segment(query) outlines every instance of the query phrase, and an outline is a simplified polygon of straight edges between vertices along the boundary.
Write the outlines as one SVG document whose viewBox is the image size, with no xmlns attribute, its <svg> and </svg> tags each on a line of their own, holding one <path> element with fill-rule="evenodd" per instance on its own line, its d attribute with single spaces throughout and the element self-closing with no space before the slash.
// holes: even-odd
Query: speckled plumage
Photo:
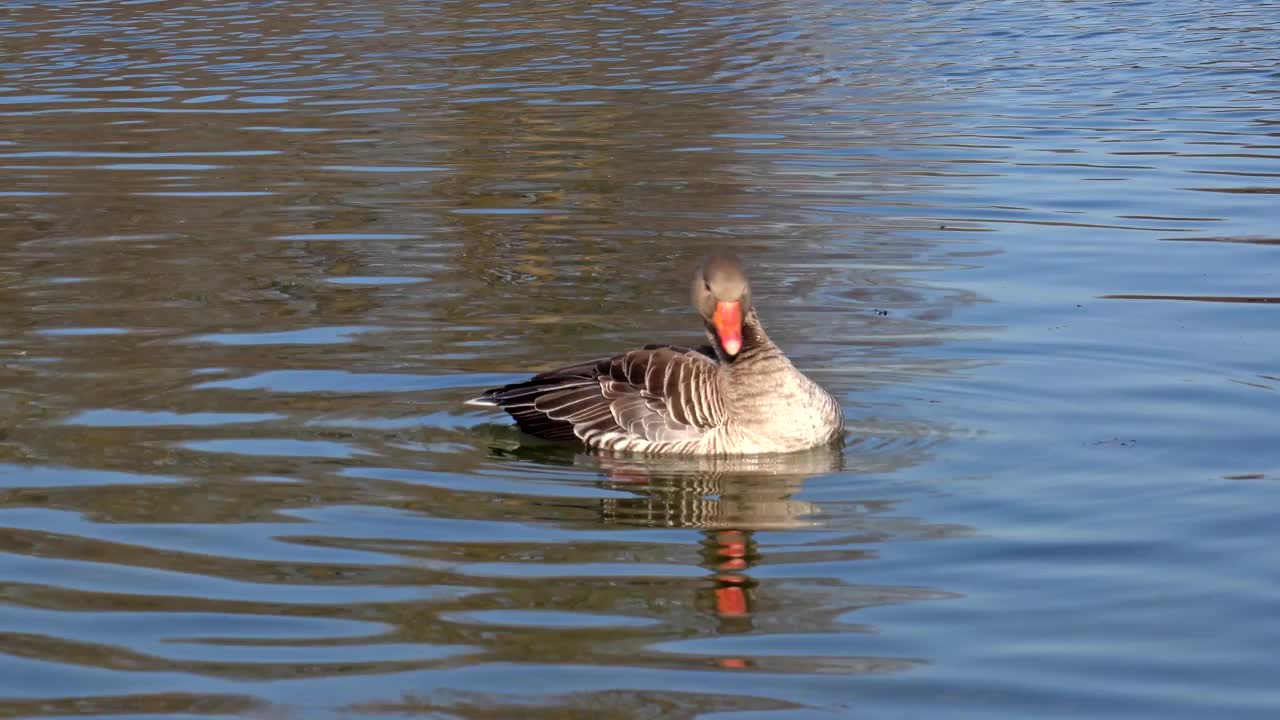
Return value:
<svg viewBox="0 0 1280 720">
<path fill-rule="evenodd" d="M 689 455 L 733 455 L 794 452 L 829 444 L 841 437 L 844 422 L 839 405 L 828 393 L 797 370 L 765 333 L 750 302 L 749 290 L 736 259 L 717 256 L 708 261 L 695 279 L 694 300 L 707 323 L 711 347 L 692 349 L 667 345 L 649 345 L 642 349 L 542 373 L 526 381 L 488 390 L 473 403 L 503 407 L 525 432 L 549 439 L 578 440 L 590 447 L 629 452 Z M 727 297 L 747 307 L 741 322 L 741 349 L 734 356 L 726 353 L 711 319 L 714 303 Z"/>
</svg>

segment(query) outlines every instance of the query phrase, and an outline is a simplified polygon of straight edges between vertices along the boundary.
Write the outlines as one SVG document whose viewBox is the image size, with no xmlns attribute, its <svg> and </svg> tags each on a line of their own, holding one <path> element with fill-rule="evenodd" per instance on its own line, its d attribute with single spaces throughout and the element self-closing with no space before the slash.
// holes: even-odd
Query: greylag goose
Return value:
<svg viewBox="0 0 1280 720">
<path fill-rule="evenodd" d="M 542 438 L 580 441 L 589 447 L 628 452 L 687 455 L 737 455 L 793 452 L 829 444 L 842 436 L 843 420 L 840 406 L 828 393 L 796 369 L 766 334 L 751 301 L 751 292 L 739 260 L 731 255 L 713 255 L 697 270 L 692 287 L 692 303 L 703 317 L 711 347 L 693 349 L 669 345 L 651 345 L 616 356 L 588 361 L 535 375 L 529 380 L 491 389 L 469 403 L 504 408 L 523 431 Z"/>
</svg>

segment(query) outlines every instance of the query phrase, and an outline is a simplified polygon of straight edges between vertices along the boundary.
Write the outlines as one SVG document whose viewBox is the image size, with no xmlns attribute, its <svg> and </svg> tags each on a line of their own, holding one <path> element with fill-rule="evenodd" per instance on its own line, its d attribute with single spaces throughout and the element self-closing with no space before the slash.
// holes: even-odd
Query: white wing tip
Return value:
<svg viewBox="0 0 1280 720">
<path fill-rule="evenodd" d="M 481 407 L 495 407 L 499 404 L 495 402 L 484 398 L 473 398 L 464 402 L 465 405 Z"/>
</svg>

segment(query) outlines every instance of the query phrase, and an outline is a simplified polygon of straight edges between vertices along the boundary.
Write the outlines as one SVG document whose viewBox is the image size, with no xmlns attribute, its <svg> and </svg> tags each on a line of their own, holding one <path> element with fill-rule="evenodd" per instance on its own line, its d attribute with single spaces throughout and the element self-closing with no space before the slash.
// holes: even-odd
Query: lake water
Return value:
<svg viewBox="0 0 1280 720">
<path fill-rule="evenodd" d="M 1280 4 L 1273 2 L 658 2 L 123 2 L 0 0 L 0 716 L 13 717 L 260 718 L 1272 718 L 1280 714 L 1280 334 Z M 701 325 L 686 301 L 689 274 L 707 251 L 724 246 L 746 258 L 763 321 L 796 362 L 841 400 L 851 427 L 843 449 L 776 458 L 679 461 L 597 455 L 521 437 L 503 414 L 461 404 L 488 386 L 649 342 L 698 342 Z"/>
</svg>

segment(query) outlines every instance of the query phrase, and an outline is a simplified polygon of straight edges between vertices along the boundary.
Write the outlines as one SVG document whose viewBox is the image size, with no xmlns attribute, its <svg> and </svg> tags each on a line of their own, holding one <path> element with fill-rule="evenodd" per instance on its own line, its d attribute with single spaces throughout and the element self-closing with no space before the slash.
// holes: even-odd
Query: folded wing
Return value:
<svg viewBox="0 0 1280 720">
<path fill-rule="evenodd" d="M 511 414 L 520 428 L 531 434 L 550 439 L 579 439 L 590 446 L 617 449 L 657 449 L 653 446 L 696 442 L 723 421 L 724 407 L 716 381 L 717 364 L 708 350 L 662 345 L 653 345 L 618 356 L 591 361 L 536 375 L 530 380 L 487 391 L 478 402 L 499 405 Z"/>
</svg>

